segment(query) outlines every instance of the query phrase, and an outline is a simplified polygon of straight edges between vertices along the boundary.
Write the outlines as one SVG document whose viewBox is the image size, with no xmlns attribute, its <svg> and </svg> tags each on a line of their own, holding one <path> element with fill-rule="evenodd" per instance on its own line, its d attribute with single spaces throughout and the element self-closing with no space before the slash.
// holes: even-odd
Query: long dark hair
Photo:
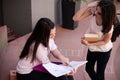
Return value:
<svg viewBox="0 0 120 80">
<path fill-rule="evenodd" d="M 102 19 L 102 24 L 103 26 L 102 31 L 104 34 L 109 32 L 112 26 L 115 22 L 116 10 L 114 3 L 110 0 L 101 0 L 98 4 L 98 6 L 100 6 L 102 14 L 101 13 Z"/>
<path fill-rule="evenodd" d="M 29 50 L 32 43 L 35 43 L 32 56 L 31 62 L 33 62 L 36 58 L 36 52 L 38 47 L 40 43 L 44 45 L 46 47 L 48 47 L 50 33 L 51 29 L 55 28 L 54 27 L 54 24 L 50 19 L 46 18 L 41 18 L 37 23 L 32 33 L 28 39 L 21 53 L 20 58 L 21 59 L 25 57 L 28 57 L 29 53 Z"/>
</svg>

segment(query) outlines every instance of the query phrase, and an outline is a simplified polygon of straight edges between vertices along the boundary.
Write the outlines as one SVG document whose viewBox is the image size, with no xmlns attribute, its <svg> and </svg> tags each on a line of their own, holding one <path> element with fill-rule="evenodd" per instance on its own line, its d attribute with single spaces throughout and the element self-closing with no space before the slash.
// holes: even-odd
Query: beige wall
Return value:
<svg viewBox="0 0 120 80">
<path fill-rule="evenodd" d="M 117 44 L 116 42 L 117 48 L 116 49 L 116 53 L 113 54 L 115 54 L 114 59 L 114 68 L 115 72 L 116 80 L 120 80 L 120 63 L 119 65 L 120 61 L 120 37 L 117 38 Z"/>
<path fill-rule="evenodd" d="M 1 60 L 1 55 L 4 49 L 6 48 L 7 44 L 7 27 L 6 26 L 2 26 L 1 28 L 0 26 L 0 58 Z"/>
<path fill-rule="evenodd" d="M 2 26 L 1 28 L 0 26 L 0 64 L 1 66 L 4 61 L 2 62 L 1 63 L 2 59 L 3 52 L 7 46 L 8 41 L 7 43 L 8 39 L 7 41 L 7 27 L 6 26 Z M 2 69 L 0 65 L 0 70 L 1 68 L 0 72 L 1 74 L 1 71 L 3 68 Z M 2 80 L 1 77 L 2 77 L 0 73 L 0 80 Z"/>
<path fill-rule="evenodd" d="M 9 76 L 10 70 L 16 70 L 17 60 L 18 62 L 19 56 L 22 50 L 27 39 L 29 35 L 30 34 L 27 34 L 13 41 L 9 42 L 7 47 L 6 48 L 3 52 L 0 59 L 1 59 L 0 62 L 0 80 L 9 80 Z"/>
<path fill-rule="evenodd" d="M 31 0 L 31 9 L 32 13 L 31 11 L 32 15 L 32 27 L 33 29 L 36 23 L 41 17 L 45 17 L 49 18 L 53 21 L 55 22 L 55 0 Z"/>
</svg>

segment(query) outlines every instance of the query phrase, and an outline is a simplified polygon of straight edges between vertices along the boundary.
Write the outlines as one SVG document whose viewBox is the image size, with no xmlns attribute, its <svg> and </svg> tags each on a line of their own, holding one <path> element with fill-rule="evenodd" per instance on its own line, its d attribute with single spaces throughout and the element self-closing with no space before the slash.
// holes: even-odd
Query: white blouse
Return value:
<svg viewBox="0 0 120 80">
<path fill-rule="evenodd" d="M 39 64 L 51 62 L 50 61 L 48 57 L 48 55 L 50 52 L 51 51 L 55 50 L 57 47 L 53 39 L 50 39 L 49 42 L 49 49 L 45 47 L 41 44 L 39 45 L 36 55 L 36 60 L 35 61 L 31 63 L 31 59 L 32 57 L 34 44 L 33 43 L 31 47 L 30 48 L 29 54 L 30 52 L 30 54 L 28 58 L 24 58 L 19 60 L 17 66 L 16 70 L 17 70 L 18 73 L 22 74 L 26 74 L 30 73 L 33 69 L 33 67 L 38 65 Z"/>
<path fill-rule="evenodd" d="M 103 33 L 101 32 L 102 28 L 102 26 L 98 26 L 96 23 L 96 21 L 95 16 L 90 16 L 92 17 L 91 20 L 90 33 L 94 33 L 98 34 L 99 38 L 99 40 L 102 40 L 104 37 Z M 112 42 L 111 41 L 110 39 L 109 42 L 107 44 L 99 46 L 89 46 L 89 50 L 92 51 L 106 52 L 110 50 L 113 46 Z M 113 33 L 113 26 L 110 31 L 107 33 Z"/>
</svg>

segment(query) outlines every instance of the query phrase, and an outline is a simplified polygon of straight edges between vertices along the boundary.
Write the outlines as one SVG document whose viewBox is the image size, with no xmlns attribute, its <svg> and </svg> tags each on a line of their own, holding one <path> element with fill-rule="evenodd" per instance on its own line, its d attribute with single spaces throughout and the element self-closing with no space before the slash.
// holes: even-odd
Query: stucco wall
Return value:
<svg viewBox="0 0 120 80">
<path fill-rule="evenodd" d="M 1 28 L 0 26 L 0 58 L 1 60 L 1 55 L 4 49 L 6 48 L 7 44 L 7 39 L 8 41 L 7 36 L 7 27 L 6 26 L 2 26 Z"/>
<path fill-rule="evenodd" d="M 3 52 L 0 59 L 1 59 L 0 62 L 0 80 L 9 80 L 9 76 L 10 70 L 15 70 L 16 68 L 17 62 L 19 58 L 19 56 L 22 50 L 27 39 L 29 35 L 30 34 L 27 34 L 13 41 L 9 42 L 7 47 L 6 48 Z"/>
</svg>

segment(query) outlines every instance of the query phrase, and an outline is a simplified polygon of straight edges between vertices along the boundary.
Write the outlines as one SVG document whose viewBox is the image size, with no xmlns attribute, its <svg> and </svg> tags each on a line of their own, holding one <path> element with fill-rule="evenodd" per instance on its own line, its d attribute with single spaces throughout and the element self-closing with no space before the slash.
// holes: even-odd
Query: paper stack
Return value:
<svg viewBox="0 0 120 80">
<path fill-rule="evenodd" d="M 86 40 L 89 42 L 95 42 L 99 40 L 98 35 L 99 34 L 84 34 L 85 41 Z"/>
</svg>

